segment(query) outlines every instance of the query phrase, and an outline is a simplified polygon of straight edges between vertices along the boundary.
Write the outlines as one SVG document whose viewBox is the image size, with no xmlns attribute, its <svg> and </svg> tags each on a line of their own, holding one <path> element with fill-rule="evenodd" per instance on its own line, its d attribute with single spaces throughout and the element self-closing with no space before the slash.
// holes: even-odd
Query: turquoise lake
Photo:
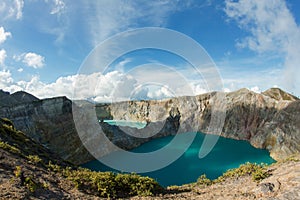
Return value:
<svg viewBox="0 0 300 200">
<path fill-rule="evenodd" d="M 268 150 L 257 149 L 253 147 L 246 141 L 241 141 L 220 137 L 217 143 L 212 150 L 206 157 L 199 159 L 198 155 L 200 147 L 206 134 L 197 133 L 193 142 L 186 152 L 177 160 L 168 166 L 159 170 L 140 174 L 142 175 L 151 177 L 158 181 L 162 186 L 179 185 L 195 182 L 200 175 L 205 174 L 208 178 L 213 179 L 217 178 L 230 168 L 235 168 L 247 162 L 256 163 L 264 163 L 269 164 L 275 162 L 269 155 Z M 170 142 L 174 136 L 169 136 L 167 137 L 155 139 L 140 146 L 132 150 L 134 152 L 150 152 L 162 148 Z M 110 171 L 119 172 L 108 167 L 96 160 L 94 160 L 81 166 L 97 171 Z M 196 134 L 194 133 L 183 133 L 186 134 Z"/>
</svg>

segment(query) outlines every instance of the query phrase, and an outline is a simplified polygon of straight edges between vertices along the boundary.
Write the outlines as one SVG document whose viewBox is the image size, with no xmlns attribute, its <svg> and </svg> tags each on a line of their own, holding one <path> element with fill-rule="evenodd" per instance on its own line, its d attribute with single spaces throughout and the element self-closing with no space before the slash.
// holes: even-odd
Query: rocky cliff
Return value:
<svg viewBox="0 0 300 200">
<path fill-rule="evenodd" d="M 206 133 L 213 134 L 211 119 L 224 115 L 224 125 L 220 129 L 221 136 L 248 141 L 257 148 L 265 148 L 269 150 L 273 158 L 280 160 L 285 158 L 292 154 L 300 152 L 300 101 L 295 97 L 279 89 L 274 88 L 260 94 L 244 89 L 229 93 L 218 93 L 214 92 L 193 97 L 181 97 L 157 101 L 131 101 L 108 104 L 90 104 L 95 111 L 95 115 L 82 115 L 79 119 L 84 119 L 91 122 L 83 127 L 84 137 L 79 137 L 76 130 L 72 113 L 73 108 L 85 110 L 80 102 L 73 103 L 65 97 L 60 97 L 0 107 L 0 117 L 6 117 L 12 120 L 17 128 L 23 131 L 34 139 L 58 154 L 63 158 L 76 164 L 87 162 L 93 158 L 82 144 L 93 140 L 93 136 L 98 134 L 99 126 L 98 120 L 91 118 L 106 119 L 141 121 L 149 122 L 145 129 L 140 130 L 128 127 L 122 128 L 101 123 L 102 128 L 110 140 L 123 148 L 129 149 L 135 147 L 152 138 L 189 131 L 200 131 Z M 126 135 L 128 132 L 140 137 L 151 132 L 156 134 L 141 138 Z"/>
<path fill-rule="evenodd" d="M 212 116 L 212 109 L 215 107 L 224 109 L 219 114 L 225 114 L 224 126 L 221 131 L 221 136 L 241 140 L 248 140 L 254 147 L 268 149 L 274 159 L 279 160 L 283 159 L 292 154 L 300 152 L 300 102 L 298 98 L 277 88 L 272 88 L 260 94 L 244 89 L 225 94 L 225 97 L 221 98 L 222 102 L 217 100 L 217 93 L 210 93 L 192 97 L 182 97 L 158 101 L 130 101 L 111 104 L 97 105 L 97 117 L 111 118 L 119 120 L 145 121 L 150 122 L 163 120 L 170 116 L 178 116 L 178 124 L 180 124 L 180 128 L 177 132 L 200 131 L 206 133 L 212 133 L 209 129 Z"/>
<path fill-rule="evenodd" d="M 56 153 L 64 159 L 77 164 L 86 160 L 92 159 L 91 155 L 86 151 L 79 138 L 76 131 L 72 115 L 72 102 L 65 97 L 58 97 L 36 101 L 21 103 L 11 106 L 5 106 L 0 108 L 0 116 L 11 119 L 17 129 L 21 130 L 33 139 Z"/>
</svg>

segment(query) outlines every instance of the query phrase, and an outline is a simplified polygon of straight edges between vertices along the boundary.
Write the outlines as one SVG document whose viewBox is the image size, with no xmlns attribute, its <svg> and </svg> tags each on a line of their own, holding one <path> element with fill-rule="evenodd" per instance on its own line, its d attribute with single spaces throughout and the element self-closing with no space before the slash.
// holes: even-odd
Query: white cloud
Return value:
<svg viewBox="0 0 300 200">
<path fill-rule="evenodd" d="M 194 69 L 189 68 L 189 65 L 183 65 L 178 68 L 173 67 L 175 66 L 169 66 L 158 63 L 149 63 L 147 64 L 143 64 L 131 69 L 128 73 L 136 79 L 139 86 L 143 86 L 148 90 L 147 98 L 151 98 L 158 99 L 159 97 L 166 98 L 164 97 L 178 96 L 193 95 L 200 94 L 204 93 L 208 91 L 207 86 L 200 75 L 196 73 Z M 168 89 L 168 92 L 165 90 Z M 146 91 L 142 91 L 143 93 Z"/>
<path fill-rule="evenodd" d="M 1 70 L 3 71 L 0 71 L 0 89 L 5 89 L 13 83 L 13 79 L 12 79 L 10 71 L 5 70 Z"/>
<path fill-rule="evenodd" d="M 232 91 L 228 88 L 223 88 L 223 92 L 227 93 Z"/>
<path fill-rule="evenodd" d="M 155 90 L 151 91 L 148 92 L 147 97 L 150 99 L 162 99 L 170 97 L 174 97 L 174 93 L 170 90 L 171 89 L 165 86 L 164 86 L 162 87 L 161 87 Z"/>
<path fill-rule="evenodd" d="M 97 101 L 111 101 L 117 99 L 125 99 L 130 97 L 130 94 L 134 89 L 136 81 L 131 77 L 123 74 L 116 71 L 108 73 L 104 75 L 100 73 L 95 73 L 88 75 L 82 75 L 84 74 L 62 77 L 58 78 L 55 82 L 47 84 L 41 81 L 38 76 L 34 76 L 28 81 L 14 81 L 10 72 L 11 71 L 0 71 L 0 88 L 10 92 L 14 92 L 19 90 L 23 90 L 28 92 L 40 98 L 45 98 L 57 96 L 66 96 L 71 99 L 89 99 Z"/>
<path fill-rule="evenodd" d="M 30 52 L 28 53 L 27 53 L 22 56 L 23 58 L 22 62 L 26 64 L 27 66 L 32 67 L 36 69 L 38 68 L 42 68 L 44 65 L 45 58 L 42 56 L 35 53 Z"/>
<path fill-rule="evenodd" d="M 247 30 L 251 35 L 240 40 L 237 45 L 241 47 L 246 47 L 258 53 L 276 54 L 283 57 L 285 61 L 284 64 L 285 70 L 283 74 L 284 78 L 282 84 L 288 89 L 299 94 L 300 90 L 299 86 L 300 82 L 299 78 L 300 74 L 300 68 L 298 67 L 300 62 L 300 28 L 297 24 L 292 14 L 288 8 L 285 1 L 281 0 L 275 0 L 271 1 L 267 0 L 251 0 L 253 1 L 244 0 L 234 1 L 230 0 L 226 0 L 226 6 L 225 11 L 229 18 L 231 18 L 235 20 L 241 28 Z"/>
<path fill-rule="evenodd" d="M 0 4 L 0 21 L 4 21 L 10 19 L 16 19 L 18 20 L 22 18 L 23 10 L 22 12 L 24 5 L 24 1 L 22 0 L 2 0 Z"/>
<path fill-rule="evenodd" d="M 5 32 L 4 28 L 2 27 L 0 27 L 0 43 L 1 45 L 4 41 L 5 42 L 8 37 L 11 37 L 11 33 L 9 32 Z"/>
<path fill-rule="evenodd" d="M 250 90 L 256 93 L 260 93 L 261 91 L 261 89 L 257 86 L 253 86 L 255 87 L 251 87 Z"/>
<path fill-rule="evenodd" d="M 115 71 L 110 72 L 104 75 L 99 72 L 88 75 L 80 74 L 58 78 L 54 83 L 43 83 L 38 76 L 34 76 L 28 81 L 14 81 L 10 72 L 11 71 L 0 71 L 0 88 L 10 92 L 15 92 L 21 90 L 28 92 L 40 98 L 47 98 L 57 96 L 66 96 L 71 99 L 88 99 L 99 102 L 110 102 L 137 99 L 160 99 L 183 95 L 178 94 L 166 85 L 146 85 L 138 84 L 138 81 L 130 75 Z M 190 88 L 197 88 L 196 83 Z"/>
<path fill-rule="evenodd" d="M 3 49 L 1 49 L 0 52 L 0 65 L 4 65 L 5 60 L 7 56 L 6 51 Z"/>
<path fill-rule="evenodd" d="M 203 87 L 203 84 L 197 83 L 199 84 L 193 83 L 191 83 L 192 91 L 193 89 L 193 94 L 197 95 L 206 93 L 209 91 Z"/>
<path fill-rule="evenodd" d="M 23 68 L 20 68 L 16 71 L 20 72 L 23 72 Z"/>
<path fill-rule="evenodd" d="M 64 10 L 65 9 L 65 5 L 64 1 L 60 0 L 53 0 L 53 4 L 54 4 L 50 13 L 51 14 L 58 14 Z"/>
</svg>

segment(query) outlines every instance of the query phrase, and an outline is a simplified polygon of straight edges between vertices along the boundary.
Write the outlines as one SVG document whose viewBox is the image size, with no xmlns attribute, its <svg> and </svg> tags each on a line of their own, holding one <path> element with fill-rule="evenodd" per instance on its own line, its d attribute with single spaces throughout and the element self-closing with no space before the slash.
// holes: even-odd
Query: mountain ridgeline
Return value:
<svg viewBox="0 0 300 200">
<path fill-rule="evenodd" d="M 102 129 L 110 140 L 119 146 L 126 149 L 132 149 L 153 138 L 191 131 L 200 131 L 204 133 L 213 134 L 209 128 L 214 106 L 222 104 L 226 112 L 224 124 L 221 130 L 221 136 L 241 140 L 248 140 L 254 147 L 268 149 L 272 157 L 277 160 L 282 160 L 293 154 L 300 152 L 300 99 L 277 88 L 272 88 L 260 94 L 244 89 L 228 93 L 222 93 L 224 97 L 221 103 L 216 97 L 221 93 L 213 92 L 196 96 L 179 97 L 165 100 L 133 101 L 127 101 L 115 103 L 92 104 L 84 101 L 72 101 L 64 97 L 59 97 L 40 100 L 27 93 L 11 94 L 0 91 L 0 117 L 4 117 L 12 120 L 16 128 L 22 131 L 35 141 L 40 143 L 64 159 L 75 164 L 81 164 L 94 159 L 92 155 L 87 151 L 83 144 L 91 141 L 91 137 L 98 134 L 94 124 L 84 126 L 85 135 L 79 137 L 74 121 L 72 109 L 83 109 L 87 105 L 94 107 L 96 115 L 99 120 L 108 119 L 138 121 L 147 121 L 149 125 L 139 131 L 135 128 L 126 127 L 126 131 L 118 127 L 93 119 Z M 143 135 L 157 130 L 157 134 L 150 137 L 139 138 L 128 135 L 128 131 Z M 85 115 L 84 119 L 88 120 L 94 115 Z M 106 147 L 98 151 L 108 153 Z"/>
</svg>

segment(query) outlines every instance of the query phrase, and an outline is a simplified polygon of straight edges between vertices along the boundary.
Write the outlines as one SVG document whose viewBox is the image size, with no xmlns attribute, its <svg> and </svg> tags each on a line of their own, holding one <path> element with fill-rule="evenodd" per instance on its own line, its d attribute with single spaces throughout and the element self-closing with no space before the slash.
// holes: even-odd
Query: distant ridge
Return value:
<svg viewBox="0 0 300 200">
<path fill-rule="evenodd" d="M 28 103 L 26 102 L 38 101 L 39 99 L 31 94 L 28 93 L 23 91 L 20 91 L 16 92 L 12 94 L 11 93 L 11 97 L 13 97 L 17 102 Z"/>
<path fill-rule="evenodd" d="M 28 93 L 23 91 L 19 91 L 12 94 L 9 93 L 2 90 L 0 90 L 0 107 L 6 106 L 10 106 L 15 105 L 21 103 L 26 103 L 41 100 L 31 94 Z"/>
<path fill-rule="evenodd" d="M 17 103 L 17 101 L 12 97 L 11 97 L 9 92 L 6 92 L 2 90 L 0 90 L 0 107 L 5 106 L 13 105 Z"/>
<path fill-rule="evenodd" d="M 286 100 L 291 101 L 300 100 L 297 97 L 284 91 L 279 88 L 271 88 L 261 93 L 272 98 L 279 101 L 282 100 Z"/>
</svg>

